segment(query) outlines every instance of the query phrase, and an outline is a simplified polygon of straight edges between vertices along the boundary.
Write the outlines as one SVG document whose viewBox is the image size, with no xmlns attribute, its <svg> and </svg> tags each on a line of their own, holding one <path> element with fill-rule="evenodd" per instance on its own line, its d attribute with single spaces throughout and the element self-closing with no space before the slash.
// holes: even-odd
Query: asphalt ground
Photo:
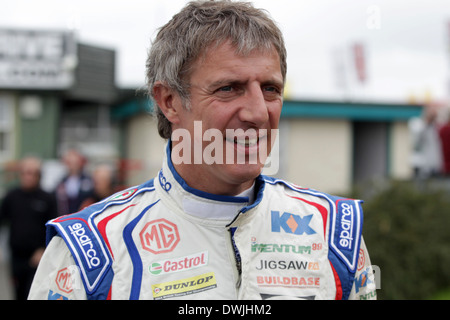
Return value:
<svg viewBox="0 0 450 320">
<path fill-rule="evenodd" d="M 13 295 L 11 285 L 9 269 L 9 264 L 1 260 L 0 265 L 0 300 L 13 300 Z"/>
<path fill-rule="evenodd" d="M 0 229 L 0 300 L 13 300 L 14 298 L 13 292 L 11 284 L 10 271 L 9 252 L 7 244 L 8 233 L 6 228 L 2 227 Z"/>
</svg>

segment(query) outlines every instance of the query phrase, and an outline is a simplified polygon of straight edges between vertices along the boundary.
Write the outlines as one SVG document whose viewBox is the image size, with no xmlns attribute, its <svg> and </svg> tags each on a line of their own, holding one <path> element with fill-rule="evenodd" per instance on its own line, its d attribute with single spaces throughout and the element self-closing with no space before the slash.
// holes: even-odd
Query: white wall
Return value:
<svg viewBox="0 0 450 320">
<path fill-rule="evenodd" d="M 312 188 L 323 192 L 334 193 L 340 193 L 350 191 L 352 173 L 351 169 L 352 161 L 352 132 L 351 123 L 346 120 L 302 119 L 281 120 L 286 123 L 282 123 L 280 130 L 284 131 L 280 136 L 288 140 L 280 143 L 282 147 L 281 156 L 282 158 L 281 163 L 285 165 L 286 169 L 282 172 L 283 178 L 303 187 Z"/>
<path fill-rule="evenodd" d="M 391 177 L 397 179 L 407 179 L 411 178 L 413 173 L 412 168 L 410 164 L 411 148 L 411 137 L 407 122 L 398 122 L 392 124 L 391 132 L 390 161 Z"/>
</svg>

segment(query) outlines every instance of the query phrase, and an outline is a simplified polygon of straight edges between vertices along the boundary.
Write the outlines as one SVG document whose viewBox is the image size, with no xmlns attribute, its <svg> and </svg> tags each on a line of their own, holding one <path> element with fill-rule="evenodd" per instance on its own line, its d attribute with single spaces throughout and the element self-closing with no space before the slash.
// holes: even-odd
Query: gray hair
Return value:
<svg viewBox="0 0 450 320">
<path fill-rule="evenodd" d="M 147 84 L 149 96 L 153 99 L 153 89 L 156 82 L 160 81 L 178 93 L 185 108 L 189 108 L 190 96 L 189 92 L 190 86 L 188 79 L 190 67 L 210 46 L 218 46 L 230 40 L 238 55 L 245 55 L 256 49 L 263 51 L 276 50 L 280 59 L 280 66 L 283 78 L 285 80 L 287 69 L 287 55 L 282 33 L 274 22 L 264 10 L 254 8 L 251 3 L 243 2 L 233 2 L 228 0 L 212 1 L 194 1 L 189 3 L 164 26 L 159 31 L 150 50 L 146 65 L 147 73 Z M 154 100 L 154 113 L 157 117 L 159 134 L 165 139 L 169 139 L 171 135 L 171 124 L 157 105 Z"/>
</svg>

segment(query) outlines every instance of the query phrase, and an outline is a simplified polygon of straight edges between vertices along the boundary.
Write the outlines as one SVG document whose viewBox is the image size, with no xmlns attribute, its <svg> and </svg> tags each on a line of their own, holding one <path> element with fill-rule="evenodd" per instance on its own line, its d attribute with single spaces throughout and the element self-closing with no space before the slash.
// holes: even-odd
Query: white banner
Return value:
<svg viewBox="0 0 450 320">
<path fill-rule="evenodd" d="M 65 89 L 71 86 L 74 81 L 74 69 L 77 63 L 76 52 L 76 44 L 72 33 L 60 31 L 43 31 L 0 29 L 0 88 L 23 89 Z"/>
</svg>

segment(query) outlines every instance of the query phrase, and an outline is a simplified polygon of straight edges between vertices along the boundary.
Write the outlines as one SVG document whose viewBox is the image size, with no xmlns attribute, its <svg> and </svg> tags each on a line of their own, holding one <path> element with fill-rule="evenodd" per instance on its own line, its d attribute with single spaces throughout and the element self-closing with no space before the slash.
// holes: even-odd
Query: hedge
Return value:
<svg viewBox="0 0 450 320">
<path fill-rule="evenodd" d="M 364 222 L 363 233 L 370 255 L 372 265 L 379 266 L 381 273 L 379 279 L 381 288 L 377 292 L 378 299 L 428 299 L 439 292 L 450 288 L 450 191 L 441 187 L 434 187 L 434 184 L 419 184 L 411 182 L 391 182 L 386 186 L 376 191 L 366 199 L 364 205 Z"/>
</svg>

